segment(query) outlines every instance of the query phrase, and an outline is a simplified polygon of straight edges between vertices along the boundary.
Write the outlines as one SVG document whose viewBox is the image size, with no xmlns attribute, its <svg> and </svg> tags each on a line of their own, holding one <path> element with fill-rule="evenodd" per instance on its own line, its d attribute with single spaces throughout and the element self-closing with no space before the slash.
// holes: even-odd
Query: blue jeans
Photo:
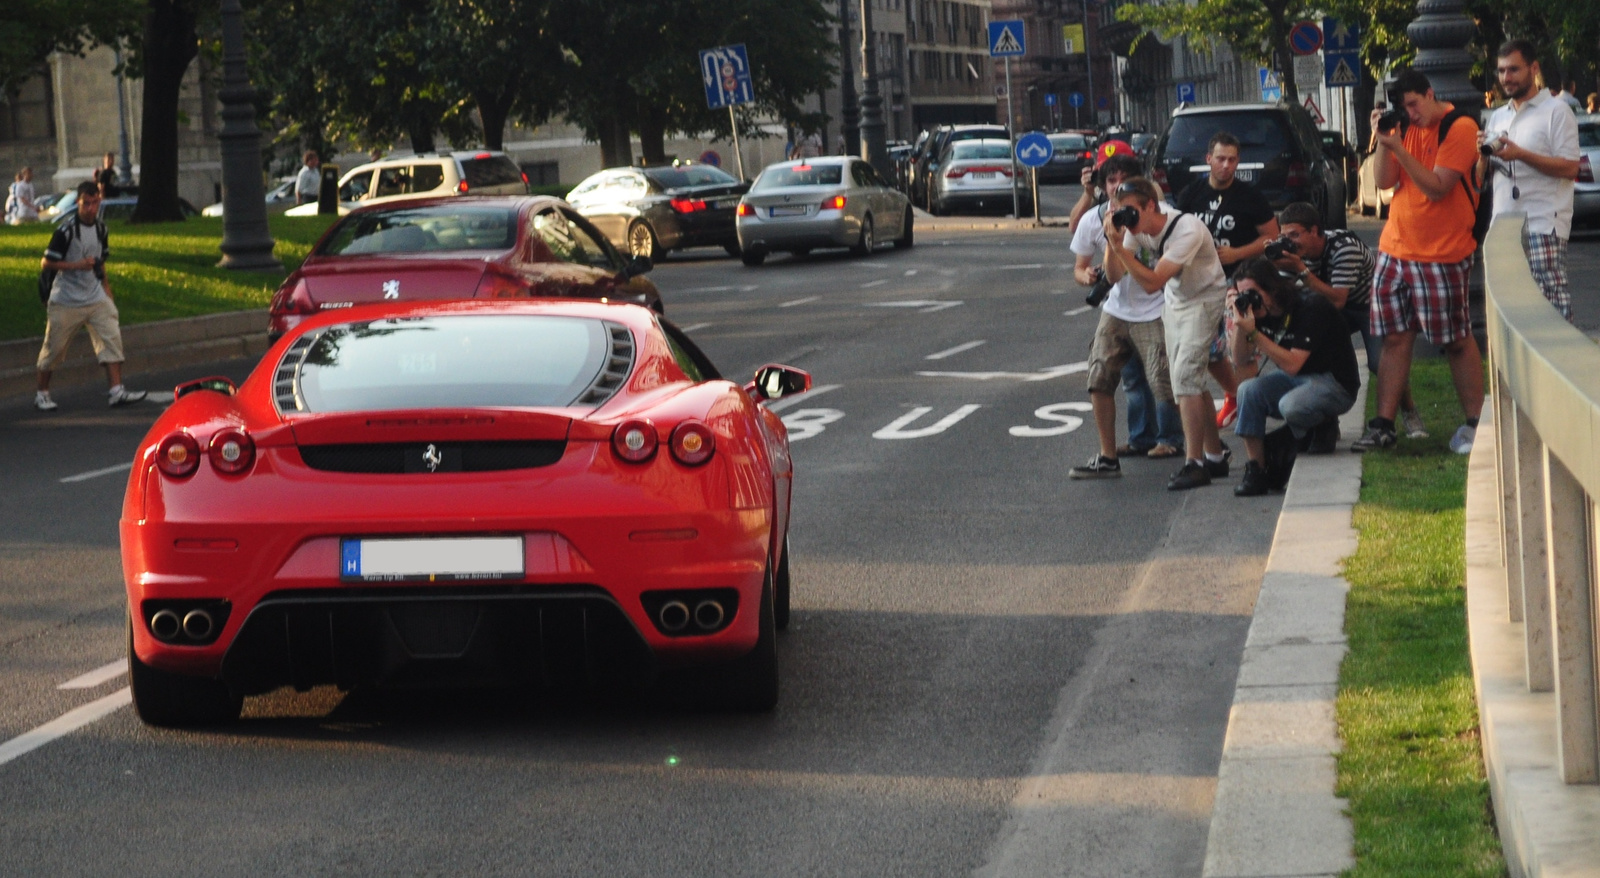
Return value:
<svg viewBox="0 0 1600 878">
<path fill-rule="evenodd" d="M 1300 438 L 1329 419 L 1336 419 L 1354 406 L 1354 397 L 1329 373 L 1291 376 L 1279 370 L 1244 381 L 1238 388 L 1239 411 L 1235 434 L 1242 437 L 1264 437 L 1267 416 L 1280 417 L 1287 422 L 1296 438 Z"/>
<path fill-rule="evenodd" d="M 1131 356 L 1122 370 L 1122 388 L 1127 398 L 1127 415 L 1130 447 L 1147 450 L 1161 443 L 1180 450 L 1184 447 L 1180 412 L 1175 403 L 1157 403 L 1150 389 L 1142 362 L 1138 356 Z"/>
</svg>

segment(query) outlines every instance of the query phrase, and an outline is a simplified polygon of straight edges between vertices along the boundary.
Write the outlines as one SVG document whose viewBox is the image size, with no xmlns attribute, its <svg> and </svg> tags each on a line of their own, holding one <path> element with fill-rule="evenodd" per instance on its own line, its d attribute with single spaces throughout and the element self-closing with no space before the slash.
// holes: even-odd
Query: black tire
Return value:
<svg viewBox="0 0 1600 878">
<path fill-rule="evenodd" d="M 133 648 L 131 629 L 128 634 L 128 656 L 132 697 L 137 714 L 146 724 L 162 727 L 180 727 L 231 723 L 238 719 L 242 706 L 242 696 L 233 694 L 223 681 L 174 674 L 148 666 L 139 659 Z"/>
<path fill-rule="evenodd" d="M 789 543 L 786 535 L 781 556 L 774 581 L 774 592 L 773 613 L 775 630 L 782 631 L 787 629 L 790 619 L 791 588 Z"/>
<path fill-rule="evenodd" d="M 655 263 L 661 262 L 665 256 L 665 251 L 661 248 L 658 240 L 652 229 L 647 222 L 640 220 L 633 223 L 628 227 L 627 236 L 628 251 L 631 256 L 645 256 Z"/>
<path fill-rule="evenodd" d="M 758 267 L 762 265 L 767 255 L 765 251 L 761 250 L 744 250 L 740 255 L 743 264 L 748 267 Z"/>
<path fill-rule="evenodd" d="M 901 237 L 893 242 L 896 249 L 908 249 L 914 246 L 914 215 L 909 205 L 905 211 L 903 233 Z"/>
<path fill-rule="evenodd" d="M 876 244 L 873 217 L 868 214 L 863 217 L 860 235 L 856 244 L 851 248 L 851 252 L 858 256 L 865 256 L 871 254 Z"/>
<path fill-rule="evenodd" d="M 776 705 L 779 695 L 779 679 L 776 651 L 776 629 L 774 615 L 774 588 L 773 577 L 770 571 L 764 584 L 759 609 L 759 634 L 757 644 L 747 655 L 724 666 L 719 681 L 722 691 L 720 701 L 731 709 L 743 712 L 758 713 L 770 712 Z"/>
<path fill-rule="evenodd" d="M 808 258 L 811 252 L 811 248 L 797 248 L 790 253 L 794 259 L 803 259 Z"/>
<path fill-rule="evenodd" d="M 729 244 L 725 244 L 724 247 L 729 256 L 737 257 L 741 256 L 741 249 L 737 243 L 733 243 Z"/>
</svg>

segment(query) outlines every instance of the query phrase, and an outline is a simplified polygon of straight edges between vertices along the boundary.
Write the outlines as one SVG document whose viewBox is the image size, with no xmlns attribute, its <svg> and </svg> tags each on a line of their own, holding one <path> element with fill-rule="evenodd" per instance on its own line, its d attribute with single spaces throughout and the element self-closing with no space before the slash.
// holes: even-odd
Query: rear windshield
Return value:
<svg viewBox="0 0 1600 878">
<path fill-rule="evenodd" d="M 1082 151 L 1088 148 L 1087 140 L 1082 135 L 1070 134 L 1054 135 L 1049 138 L 1054 151 Z"/>
<path fill-rule="evenodd" d="M 1579 130 L 1580 147 L 1587 148 L 1593 148 L 1600 147 L 1600 122 L 1594 123 L 1580 123 Z"/>
<path fill-rule="evenodd" d="M 789 187 L 810 186 L 838 186 L 842 179 L 842 165 L 838 164 L 814 165 L 802 164 L 773 167 L 764 170 L 752 188 L 753 192 Z"/>
<path fill-rule="evenodd" d="M 1232 113 L 1210 113 L 1180 116 L 1174 120 L 1164 152 L 1166 159 L 1185 159 L 1199 163 L 1205 155 L 1210 138 L 1220 131 L 1227 131 L 1240 140 L 1240 162 L 1270 162 L 1287 152 L 1289 142 L 1286 119 L 1278 112 L 1241 112 Z"/>
<path fill-rule="evenodd" d="M 282 368 L 295 369 L 294 409 L 309 412 L 341 412 L 472 407 L 558 407 L 570 405 L 595 381 L 610 347 L 604 322 L 585 318 L 532 315 L 463 315 L 459 316 L 390 319 L 337 325 L 318 331 L 308 347 L 298 343 L 290 348 Z"/>
<path fill-rule="evenodd" d="M 514 245 L 517 222 L 516 211 L 508 208 L 483 206 L 465 207 L 443 205 L 420 208 L 405 208 L 352 215 L 341 221 L 317 252 L 321 255 L 347 255 L 467 250 L 508 250 Z"/>
<path fill-rule="evenodd" d="M 708 165 L 695 165 L 688 167 L 645 169 L 642 173 L 660 188 L 668 191 L 688 187 L 730 184 L 739 182 L 736 178 L 718 168 Z"/>
<path fill-rule="evenodd" d="M 953 160 L 988 159 L 1008 159 L 1011 154 L 1009 144 L 1003 142 L 981 141 L 969 141 L 955 144 L 953 148 Z"/>
<path fill-rule="evenodd" d="M 464 181 L 472 188 L 513 184 L 522 185 L 523 181 L 521 169 L 508 156 L 491 156 L 484 158 L 460 159 Z"/>
<path fill-rule="evenodd" d="M 1004 139 L 1008 138 L 1008 133 L 1002 128 L 985 128 L 983 129 L 973 129 L 954 131 L 950 133 L 947 142 L 992 138 L 999 138 Z"/>
</svg>

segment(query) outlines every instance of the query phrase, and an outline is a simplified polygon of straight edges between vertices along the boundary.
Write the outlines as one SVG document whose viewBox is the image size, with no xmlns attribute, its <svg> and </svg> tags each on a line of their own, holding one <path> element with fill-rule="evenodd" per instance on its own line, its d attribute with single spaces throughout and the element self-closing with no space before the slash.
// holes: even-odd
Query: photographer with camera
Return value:
<svg viewBox="0 0 1600 878">
<path fill-rule="evenodd" d="M 1139 288 L 1149 293 L 1165 290 L 1162 318 L 1172 388 L 1182 417 L 1187 462 L 1169 481 L 1168 490 L 1184 490 L 1210 484 L 1213 478 L 1228 476 L 1230 452 L 1220 442 L 1212 397 L 1206 385 L 1208 357 L 1223 310 L 1227 284 L 1210 232 L 1198 217 L 1180 212 L 1163 202 L 1159 188 L 1147 178 L 1132 178 L 1113 190 L 1111 220 L 1114 230 L 1107 235 L 1103 268 L 1114 283 L 1130 275 Z M 1154 267 L 1146 266 L 1135 253 L 1140 247 L 1149 250 L 1155 260 Z"/>
<path fill-rule="evenodd" d="M 1568 240 L 1571 230 L 1575 190 L 1581 155 L 1576 118 L 1561 101 L 1536 85 L 1541 75 L 1536 49 L 1528 40 L 1514 39 L 1499 48 L 1496 72 L 1500 86 L 1510 100 L 1491 115 L 1481 141 L 1480 178 L 1494 171 L 1493 213 L 1496 217 L 1513 211 L 1527 214 L 1522 240 L 1532 274 L 1546 298 L 1571 322 L 1572 314 L 1566 267 Z"/>
<path fill-rule="evenodd" d="M 1331 453 L 1338 437 L 1338 417 L 1352 408 L 1359 385 L 1359 370 L 1344 319 L 1326 298 L 1314 292 L 1302 293 L 1265 258 L 1248 260 L 1234 275 L 1234 293 L 1230 298 L 1236 313 L 1232 352 L 1234 367 L 1242 379 L 1239 392 L 1240 415 L 1235 433 L 1243 438 L 1249 459 L 1234 493 L 1239 496 L 1265 495 L 1272 486 L 1266 468 L 1264 436 L 1267 416 L 1282 417 L 1298 441 L 1309 437 L 1312 453 Z M 1258 374 L 1258 354 L 1276 368 Z"/>
<path fill-rule="evenodd" d="M 1476 245 L 1473 233 L 1477 196 L 1468 183 L 1476 166 L 1478 126 L 1472 117 L 1437 99 L 1427 77 L 1413 69 L 1400 73 L 1392 92 L 1400 109 L 1381 118 L 1375 164 L 1379 188 L 1395 187 L 1389 220 L 1382 232 L 1373 285 L 1370 331 L 1384 338 L 1378 380 L 1377 414 L 1362 437 L 1351 444 L 1352 451 L 1392 448 L 1396 443 L 1395 418 L 1408 381 L 1415 338 L 1419 331 L 1433 344 L 1443 347 L 1466 421 L 1449 440 L 1452 451 L 1470 453 L 1484 399 L 1482 359 L 1471 329 L 1467 279 Z"/>
<path fill-rule="evenodd" d="M 1076 281 L 1092 288 L 1086 302 L 1102 309 L 1089 356 L 1088 384 L 1101 449 L 1086 465 L 1071 468 L 1070 479 L 1110 478 L 1120 476 L 1120 456 L 1172 457 L 1181 454 L 1182 422 L 1170 389 L 1162 320 L 1163 296 L 1138 287 L 1129 275 L 1112 284 L 1101 269 L 1092 265 L 1092 256 L 1105 252 L 1107 202 L 1083 214 L 1072 238 Z M 1108 193 L 1142 172 L 1142 162 L 1128 154 L 1102 155 L 1096 175 Z M 1116 446 L 1116 416 L 1114 396 L 1119 374 L 1127 400 L 1128 444 Z"/>
<path fill-rule="evenodd" d="M 1350 332 L 1359 332 L 1366 352 L 1369 372 L 1377 376 L 1383 344 L 1382 338 L 1370 332 L 1370 293 L 1376 255 L 1358 236 L 1347 230 L 1322 230 L 1320 212 L 1308 202 L 1295 202 L 1285 207 L 1278 218 L 1283 235 L 1265 249 L 1264 254 L 1282 271 L 1295 276 L 1306 289 L 1319 294 L 1340 310 Z M 1410 439 L 1427 438 L 1428 434 L 1407 385 L 1401 395 L 1402 425 Z"/>
</svg>

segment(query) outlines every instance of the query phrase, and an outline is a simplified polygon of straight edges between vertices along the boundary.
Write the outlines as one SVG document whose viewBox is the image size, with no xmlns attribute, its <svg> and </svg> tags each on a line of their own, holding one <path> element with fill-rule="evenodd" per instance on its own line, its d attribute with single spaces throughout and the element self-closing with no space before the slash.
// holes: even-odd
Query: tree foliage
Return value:
<svg viewBox="0 0 1600 878">
<path fill-rule="evenodd" d="M 1194 3 L 1172 2 L 1148 5 L 1131 3 L 1118 8 L 1119 19 L 1135 23 L 1166 38 L 1182 34 L 1196 50 L 1207 51 L 1215 40 L 1225 41 L 1242 58 L 1280 71 L 1284 96 L 1289 101 L 1299 103 L 1292 73 L 1293 64 L 1288 42 L 1289 31 L 1296 22 L 1313 17 L 1322 4 L 1303 0 L 1198 0 Z"/>
<path fill-rule="evenodd" d="M 80 54 L 98 45 L 113 43 L 138 30 L 146 6 L 142 0 L 5 0 L 0 5 L 0 94 L 12 93 L 42 69 L 48 56 L 55 52 Z"/>
</svg>

